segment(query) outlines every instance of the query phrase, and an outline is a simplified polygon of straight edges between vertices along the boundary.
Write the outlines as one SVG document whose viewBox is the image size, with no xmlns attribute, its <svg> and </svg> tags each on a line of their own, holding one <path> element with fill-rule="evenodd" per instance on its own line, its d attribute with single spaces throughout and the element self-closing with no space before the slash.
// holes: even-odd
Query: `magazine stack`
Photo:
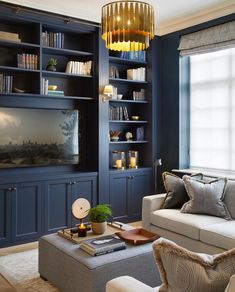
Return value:
<svg viewBox="0 0 235 292">
<path fill-rule="evenodd" d="M 93 256 L 97 256 L 117 251 L 121 250 L 126 248 L 126 245 L 124 241 L 123 241 L 118 237 L 114 235 L 108 235 L 110 236 L 105 236 L 94 238 L 87 240 L 83 241 L 80 245 L 80 248 L 88 253 Z"/>
</svg>

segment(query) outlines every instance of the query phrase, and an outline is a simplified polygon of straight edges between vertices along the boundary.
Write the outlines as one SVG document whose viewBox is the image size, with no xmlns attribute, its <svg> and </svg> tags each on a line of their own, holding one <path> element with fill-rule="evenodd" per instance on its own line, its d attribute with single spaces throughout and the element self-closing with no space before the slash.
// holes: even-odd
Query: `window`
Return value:
<svg viewBox="0 0 235 292">
<path fill-rule="evenodd" d="M 235 48 L 203 54 L 190 56 L 190 146 L 190 168 L 201 167 L 209 169 L 214 169 L 235 171 Z"/>
</svg>

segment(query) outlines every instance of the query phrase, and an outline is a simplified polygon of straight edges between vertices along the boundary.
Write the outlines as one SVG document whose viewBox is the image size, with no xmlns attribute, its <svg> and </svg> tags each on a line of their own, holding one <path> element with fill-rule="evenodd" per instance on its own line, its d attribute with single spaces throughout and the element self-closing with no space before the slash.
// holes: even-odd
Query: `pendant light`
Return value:
<svg viewBox="0 0 235 292">
<path fill-rule="evenodd" d="M 108 49 L 118 51 L 137 51 L 144 50 L 148 48 L 150 43 L 150 40 L 154 38 L 154 11 L 153 6 L 147 3 L 142 2 L 138 1 L 115 1 L 107 4 L 102 7 L 102 38 L 105 42 Z"/>
</svg>

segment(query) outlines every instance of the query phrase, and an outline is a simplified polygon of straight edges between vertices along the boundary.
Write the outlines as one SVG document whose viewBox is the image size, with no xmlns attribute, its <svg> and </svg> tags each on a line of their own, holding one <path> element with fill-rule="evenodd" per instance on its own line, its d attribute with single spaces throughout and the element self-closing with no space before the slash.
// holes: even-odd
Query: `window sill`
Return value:
<svg viewBox="0 0 235 292">
<path fill-rule="evenodd" d="M 201 173 L 206 176 L 218 178 L 217 177 L 227 178 L 231 180 L 235 180 L 235 172 L 227 171 L 222 171 L 210 170 L 202 168 L 194 168 L 190 169 L 172 169 L 173 172 L 179 173 L 190 174 Z"/>
</svg>

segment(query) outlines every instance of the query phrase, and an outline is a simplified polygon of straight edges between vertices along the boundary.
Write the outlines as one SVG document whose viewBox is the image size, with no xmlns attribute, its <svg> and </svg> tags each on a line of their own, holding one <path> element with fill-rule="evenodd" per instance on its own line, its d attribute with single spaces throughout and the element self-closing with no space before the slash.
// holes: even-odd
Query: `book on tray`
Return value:
<svg viewBox="0 0 235 292">
<path fill-rule="evenodd" d="M 93 256 L 96 256 L 105 254 L 121 250 L 126 248 L 126 246 L 125 242 L 118 237 L 114 235 L 108 235 L 110 236 L 105 236 L 89 239 L 84 241 L 80 244 L 80 248 L 88 253 Z"/>
</svg>

